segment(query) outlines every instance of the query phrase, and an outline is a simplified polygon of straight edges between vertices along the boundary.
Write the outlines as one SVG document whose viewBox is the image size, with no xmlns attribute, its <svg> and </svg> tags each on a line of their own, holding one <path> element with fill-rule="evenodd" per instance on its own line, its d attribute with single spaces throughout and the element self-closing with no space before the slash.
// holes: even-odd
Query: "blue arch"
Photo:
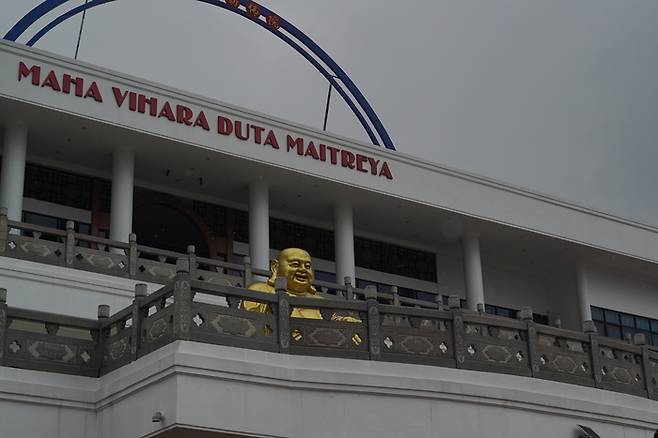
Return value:
<svg viewBox="0 0 658 438">
<path fill-rule="evenodd" d="M 379 138 L 386 148 L 396 150 L 391 139 L 377 115 L 358 88 L 344 71 L 328 54 L 296 27 L 270 10 L 251 0 L 197 0 L 197 1 L 225 9 L 244 17 L 266 29 L 285 42 L 299 53 L 321 73 L 339 93 L 353 112 L 365 130 L 371 141 L 376 145 L 380 145 Z M 5 40 L 15 41 L 33 24 L 47 13 L 72 0 L 45 0 L 25 15 L 4 36 Z M 28 41 L 27 45 L 32 46 L 51 30 L 64 21 L 88 9 L 115 1 L 117 0 L 92 0 L 87 3 L 76 7 L 60 15 L 41 29 Z M 287 33 L 281 32 L 283 28 Z M 318 59 L 326 65 L 321 64 Z"/>
</svg>

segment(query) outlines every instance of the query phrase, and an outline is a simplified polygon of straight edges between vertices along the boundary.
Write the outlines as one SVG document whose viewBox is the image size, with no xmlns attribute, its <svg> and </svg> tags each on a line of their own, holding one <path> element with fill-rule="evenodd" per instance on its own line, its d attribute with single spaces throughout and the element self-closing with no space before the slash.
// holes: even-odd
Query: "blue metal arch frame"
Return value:
<svg viewBox="0 0 658 438">
<path fill-rule="evenodd" d="M 330 56 L 306 35 L 293 25 L 268 9 L 251 0 L 196 0 L 204 3 L 231 11 L 265 28 L 285 42 L 299 53 L 319 71 L 331 84 L 338 91 L 364 128 L 373 144 L 380 145 L 377 135 L 386 148 L 396 150 L 388 134 L 380 120 L 363 95 L 350 78 Z M 25 15 L 4 36 L 5 40 L 15 41 L 34 23 L 49 12 L 72 0 L 45 0 Z M 90 8 L 113 2 L 118 0 L 92 0 L 60 15 L 41 29 L 28 41 L 27 45 L 32 46 L 51 30 L 64 21 Z M 345 85 L 346 91 L 336 79 Z M 287 33 L 281 32 L 283 28 Z M 321 64 L 318 59 L 327 66 Z"/>
</svg>

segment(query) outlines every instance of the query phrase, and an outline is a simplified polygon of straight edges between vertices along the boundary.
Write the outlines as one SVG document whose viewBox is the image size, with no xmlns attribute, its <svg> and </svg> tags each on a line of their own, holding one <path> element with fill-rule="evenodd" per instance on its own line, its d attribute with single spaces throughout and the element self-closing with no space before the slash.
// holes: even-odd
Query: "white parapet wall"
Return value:
<svg viewBox="0 0 658 438">
<path fill-rule="evenodd" d="M 658 402 L 602 390 L 521 377 L 435 367 L 342 359 L 294 356 L 182 341 L 177 341 L 101 378 L 84 378 L 0 367 L 0 422 L 4 436 L 26 438 L 57 437 L 76 438 L 157 436 L 159 432 L 174 428 L 257 437 L 397 437 L 504 438 L 522 437 L 545 438 L 577 437 L 577 424 L 587 425 L 604 438 L 652 438 L 657 426 Z M 164 414 L 161 423 L 151 422 L 155 411 Z"/>
<path fill-rule="evenodd" d="M 110 304 L 111 314 L 131 304 L 134 297 L 134 286 L 139 281 L 74 269 L 0 256 L 0 287 L 8 290 L 7 304 L 11 307 L 42 311 L 92 319 L 96 319 L 98 304 Z M 148 282 L 147 287 L 149 293 L 163 286 Z"/>
</svg>

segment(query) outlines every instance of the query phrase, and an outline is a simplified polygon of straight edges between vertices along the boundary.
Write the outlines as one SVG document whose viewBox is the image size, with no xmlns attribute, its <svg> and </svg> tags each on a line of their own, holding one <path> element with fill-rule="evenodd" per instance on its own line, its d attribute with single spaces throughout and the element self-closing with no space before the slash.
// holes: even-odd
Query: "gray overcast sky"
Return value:
<svg viewBox="0 0 658 438">
<path fill-rule="evenodd" d="M 658 225 L 658 40 L 658 1 L 654 0 L 332 0 L 262 0 L 263 4 L 295 24 L 335 58 L 361 89 L 382 120 L 399 151 L 525 187 L 653 225 Z M 327 83 L 304 59 L 270 33 L 229 12 L 190 0 L 123 0 L 93 9 L 87 16 L 79 59 L 315 127 L 321 127 Z M 36 45 L 41 48 L 73 57 L 79 22 L 78 17 L 60 26 Z M 346 105 L 334 94 L 328 130 L 363 140 L 367 139 Z M 1 0 L 0 29 L 4 34 L 37 0 Z"/>
</svg>

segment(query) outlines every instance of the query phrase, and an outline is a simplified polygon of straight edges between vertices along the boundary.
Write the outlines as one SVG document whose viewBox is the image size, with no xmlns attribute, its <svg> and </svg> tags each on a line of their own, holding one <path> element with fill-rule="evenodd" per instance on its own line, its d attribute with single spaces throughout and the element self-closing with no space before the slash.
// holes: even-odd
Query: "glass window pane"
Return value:
<svg viewBox="0 0 658 438">
<path fill-rule="evenodd" d="M 658 334 L 653 334 L 652 337 L 652 345 L 657 346 L 658 346 Z"/>
<path fill-rule="evenodd" d="M 642 330 L 648 331 L 650 330 L 650 326 L 648 318 L 641 317 L 637 317 L 635 318 L 636 322 L 636 325 L 637 329 Z"/>
<path fill-rule="evenodd" d="M 621 321 L 621 325 L 625 326 L 626 327 L 635 327 L 635 323 L 634 319 L 636 319 L 631 315 L 625 314 L 621 313 L 623 314 L 620 314 Z"/>
<path fill-rule="evenodd" d="M 631 328 L 626 327 L 622 327 L 622 339 L 628 339 L 632 340 L 633 339 L 633 335 L 635 332 L 635 330 Z"/>
<path fill-rule="evenodd" d="M 614 311 L 608 310 L 604 310 L 605 316 L 605 321 L 613 324 L 618 325 L 620 324 L 619 317 L 619 313 Z"/>
<path fill-rule="evenodd" d="M 593 320 L 597 321 L 603 321 L 604 319 L 603 314 L 603 310 L 600 308 L 592 306 L 591 308 L 592 318 Z"/>
<path fill-rule="evenodd" d="M 658 320 L 651 320 L 651 331 L 657 333 L 658 333 Z"/>
<path fill-rule="evenodd" d="M 606 336 L 612 338 L 618 339 L 622 339 L 622 335 L 621 330 L 619 326 L 607 324 L 606 327 Z"/>
<path fill-rule="evenodd" d="M 595 321 L 595 323 L 597 330 L 597 334 L 602 335 L 600 336 L 605 336 L 605 327 L 604 323 L 599 321 Z"/>
</svg>

